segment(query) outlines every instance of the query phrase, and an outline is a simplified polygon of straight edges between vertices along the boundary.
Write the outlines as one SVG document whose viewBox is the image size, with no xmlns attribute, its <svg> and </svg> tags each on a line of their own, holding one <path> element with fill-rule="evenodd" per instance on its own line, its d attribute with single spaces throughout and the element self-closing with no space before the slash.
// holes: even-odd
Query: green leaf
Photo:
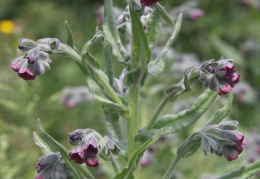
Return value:
<svg viewBox="0 0 260 179">
<path fill-rule="evenodd" d="M 104 95 L 104 92 L 96 82 L 96 81 L 91 78 L 87 78 L 87 82 L 90 93 L 96 98 L 99 102 L 112 105 L 118 109 L 120 111 L 127 111 L 127 108 L 126 107 L 122 105 L 117 105 L 119 104 L 115 103 L 109 99 Z M 103 73 L 103 71 L 98 70 L 99 74 L 102 74 L 103 77 L 107 82 L 108 80 L 107 76 Z"/>
<path fill-rule="evenodd" d="M 52 153 L 51 149 L 49 147 L 45 141 L 44 143 L 44 141 L 40 136 L 39 137 L 37 133 L 33 132 L 33 138 L 36 145 L 40 147 L 41 150 L 44 155 L 47 154 Z"/>
<path fill-rule="evenodd" d="M 169 49 L 172 45 L 180 29 L 182 20 L 182 14 L 180 14 L 177 21 L 170 39 L 168 41 L 161 53 L 157 58 L 156 60 L 152 61 L 148 64 L 148 72 L 153 76 L 158 76 L 164 70 L 165 66 L 166 56 Z"/>
<path fill-rule="evenodd" d="M 129 56 L 126 51 L 121 41 L 120 36 L 115 24 L 115 17 L 112 4 L 112 0 L 105 0 L 104 3 L 104 14 L 103 29 L 104 37 L 110 44 L 112 48 L 112 52 L 114 56 L 115 55 L 119 61 L 125 64 L 125 62 L 127 62 L 129 58 Z"/>
<path fill-rule="evenodd" d="M 49 146 L 51 148 L 56 151 L 59 151 L 66 163 L 68 165 L 72 172 L 74 176 L 78 179 L 87 178 L 91 178 L 91 179 L 95 178 L 93 176 L 87 168 L 81 165 L 79 165 L 75 164 L 71 159 L 70 161 L 69 155 L 69 151 L 61 144 L 57 142 L 57 141 L 44 131 L 44 129 L 43 129 L 39 119 L 38 120 L 38 126 L 41 131 L 42 138 Z"/>
<path fill-rule="evenodd" d="M 105 70 L 104 70 L 106 74 L 107 75 L 109 80 L 109 83 L 112 87 L 114 79 L 113 78 L 114 75 L 112 74 L 114 74 L 112 61 L 111 57 L 112 58 L 111 50 L 111 46 L 105 39 L 103 46 L 103 51 L 105 59 Z"/>
<path fill-rule="evenodd" d="M 130 8 L 130 11 L 132 26 L 131 25 L 132 31 L 132 50 L 131 69 L 133 70 L 138 68 L 141 67 L 140 70 L 138 81 L 141 82 L 142 79 L 144 74 L 145 74 L 147 64 L 149 61 L 151 57 L 151 52 L 149 48 L 148 42 L 144 29 L 139 16 L 137 13 Z"/>
<path fill-rule="evenodd" d="M 218 178 L 219 179 L 227 179 L 236 178 L 243 179 L 247 179 L 260 172 L 260 160 L 254 163 L 245 165 L 240 168 L 240 169 L 232 171 L 232 172 L 223 176 Z"/>
<path fill-rule="evenodd" d="M 165 8 L 158 3 L 157 3 L 153 5 L 160 14 L 164 19 L 164 20 L 172 25 L 174 25 L 174 24 L 171 18 L 165 10 Z"/>
<path fill-rule="evenodd" d="M 149 45 L 150 50 L 153 50 L 156 46 L 159 38 L 161 26 L 161 16 L 157 9 L 154 9 L 152 13 L 150 15 L 147 21 L 147 31 L 146 33 Z M 161 4 L 165 4 L 167 0 L 165 0 L 161 2 Z"/>
<path fill-rule="evenodd" d="M 82 56 L 87 53 L 89 52 L 91 46 L 92 46 L 96 43 L 101 39 L 103 38 L 103 35 L 101 31 L 97 31 L 95 35 L 88 41 L 85 43 L 83 47 L 81 52 L 81 56 Z"/>
<path fill-rule="evenodd" d="M 232 107 L 233 95 L 232 91 L 230 91 L 229 94 L 228 100 L 224 107 L 216 111 L 216 112 L 213 116 L 207 123 L 205 126 L 213 125 L 218 124 L 230 113 Z"/>
<path fill-rule="evenodd" d="M 159 130 L 149 139 L 136 150 L 131 157 L 128 164 L 128 167 L 123 169 L 123 171 L 119 173 L 115 176 L 115 179 L 134 179 L 133 173 L 136 169 L 138 163 L 141 158 L 143 153 L 152 145 L 155 143 L 160 135 L 160 132 L 162 131 Z"/>
<path fill-rule="evenodd" d="M 116 139 L 122 143 L 125 143 L 125 139 L 122 131 L 121 128 L 119 121 L 119 115 L 115 109 L 112 106 L 104 104 L 102 105 L 106 118 L 106 130 L 109 137 L 110 138 L 112 139 Z"/>
<path fill-rule="evenodd" d="M 69 25 L 66 19 L 64 23 L 64 24 L 66 28 L 68 35 L 67 41 L 67 45 L 68 45 L 74 49 L 75 49 L 73 35 Z"/>
<path fill-rule="evenodd" d="M 185 110 L 182 111 L 176 114 L 169 114 L 161 116 L 155 123 L 153 126 L 153 129 L 147 132 L 142 132 L 137 135 L 137 139 L 139 139 L 143 140 L 155 133 L 158 129 L 162 129 L 161 135 L 164 135 L 176 133 L 187 128 L 196 122 L 209 108 L 216 98 L 218 94 L 214 91 L 207 89 L 202 95 L 198 97 L 196 101 L 189 109 Z"/>
</svg>

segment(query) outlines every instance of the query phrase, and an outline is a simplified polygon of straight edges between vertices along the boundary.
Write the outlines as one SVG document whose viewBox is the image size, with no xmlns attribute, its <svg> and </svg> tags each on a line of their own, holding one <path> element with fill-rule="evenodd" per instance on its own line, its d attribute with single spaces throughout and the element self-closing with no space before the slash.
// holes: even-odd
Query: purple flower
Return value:
<svg viewBox="0 0 260 179">
<path fill-rule="evenodd" d="M 82 164 L 84 162 L 85 158 L 84 152 L 77 149 L 69 153 L 69 158 L 74 161 L 74 162 L 78 164 Z"/>
<path fill-rule="evenodd" d="M 21 56 L 15 59 L 12 63 L 10 67 L 16 72 L 18 72 L 18 76 L 24 79 L 25 80 L 34 80 L 37 75 L 39 75 L 43 74 L 46 70 L 50 69 L 49 63 L 50 65 L 51 61 L 48 57 L 48 54 L 44 52 L 40 52 L 38 48 L 39 47 L 37 47 L 28 51 L 28 54 L 25 56 Z"/>
<path fill-rule="evenodd" d="M 35 179 L 44 179 L 44 176 L 36 176 Z"/>
<path fill-rule="evenodd" d="M 10 67 L 16 72 L 18 72 L 20 68 L 19 66 L 20 64 L 20 60 L 18 61 L 13 61 Z"/>
<path fill-rule="evenodd" d="M 18 76 L 22 78 L 27 81 L 28 80 L 34 80 L 35 78 L 36 77 L 34 71 L 33 73 L 33 69 L 31 69 L 26 66 L 22 68 L 18 71 Z"/>
<path fill-rule="evenodd" d="M 224 94 L 226 94 L 232 89 L 230 85 L 224 85 L 224 87 L 223 88 L 219 87 L 218 92 L 218 93 L 220 96 Z"/>
<path fill-rule="evenodd" d="M 157 3 L 159 1 L 163 1 L 161 0 L 141 0 L 141 4 L 144 4 L 146 6 L 152 6 L 152 5 Z"/>
<path fill-rule="evenodd" d="M 83 148 L 84 153 L 88 156 L 93 156 L 97 155 L 98 151 L 98 148 L 97 141 L 94 137 L 90 137 L 92 138 L 89 143 L 85 144 L 84 149 Z"/>
<path fill-rule="evenodd" d="M 199 80 L 203 82 L 204 87 L 208 87 L 212 90 L 213 90 L 217 91 L 220 96 L 224 94 L 227 94 L 230 90 L 236 86 L 234 85 L 238 83 L 240 79 L 240 75 L 234 72 L 236 72 L 235 66 L 233 64 L 233 60 L 231 59 L 222 59 L 216 62 L 212 60 L 207 61 L 203 63 L 200 67 L 201 68 Z"/>
<path fill-rule="evenodd" d="M 243 150 L 246 146 L 247 145 L 247 141 L 244 139 L 244 135 L 242 133 L 238 132 L 234 134 L 238 137 L 234 140 L 230 140 L 233 142 L 233 145 L 224 145 L 223 148 L 223 153 L 225 157 L 228 161 L 231 161 L 237 159 L 239 154 L 241 154 Z"/>
<path fill-rule="evenodd" d="M 89 156 L 91 157 L 87 157 L 86 163 L 88 166 L 89 167 L 97 167 L 99 164 L 99 158 L 96 156 Z"/>
</svg>

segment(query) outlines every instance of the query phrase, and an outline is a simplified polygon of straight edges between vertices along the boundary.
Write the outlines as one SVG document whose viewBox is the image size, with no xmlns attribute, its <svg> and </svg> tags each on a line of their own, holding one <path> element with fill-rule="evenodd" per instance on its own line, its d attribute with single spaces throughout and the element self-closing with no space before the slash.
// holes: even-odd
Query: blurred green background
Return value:
<svg viewBox="0 0 260 179">
<path fill-rule="evenodd" d="M 33 143 L 32 132 L 38 130 L 36 126 L 36 119 L 40 118 L 47 132 L 69 149 L 73 148 L 67 143 L 67 133 L 78 128 L 92 128 L 105 135 L 104 118 L 100 104 L 96 102 L 89 104 L 82 104 L 71 110 L 66 109 L 59 101 L 59 94 L 64 86 L 81 86 L 85 84 L 84 78 L 74 61 L 64 56 L 51 55 L 51 69 L 42 76 L 38 76 L 34 81 L 24 81 L 20 78 L 9 67 L 12 61 L 22 53 L 17 51 L 19 39 L 26 38 L 34 40 L 47 37 L 55 37 L 66 43 L 67 34 L 64 25 L 64 20 L 68 21 L 74 34 L 76 45 L 80 50 L 86 41 L 90 39 L 94 34 L 97 24 L 95 12 L 102 4 L 102 0 L 23 0 L 0 0 L 0 7 L 0 124 L 0 178 L 9 179 L 34 178 L 36 174 L 35 165 L 42 155 L 37 146 Z M 206 159 L 201 150 L 188 159 L 183 159 L 177 169 L 176 178 L 209 178 L 208 174 L 219 176 L 232 171 L 247 163 L 250 155 L 255 160 L 260 159 L 260 154 L 255 152 L 258 145 L 253 139 L 259 139 L 260 127 L 259 91 L 260 83 L 260 0 L 243 1 L 217 0 L 206 1 L 198 0 L 198 8 L 204 11 L 204 16 L 195 21 L 188 19 L 184 21 L 179 35 L 173 47 L 177 53 L 195 53 L 201 62 L 209 59 L 230 58 L 235 59 L 237 71 L 241 76 L 241 83 L 246 83 L 247 89 L 236 92 L 234 100 L 232 114 L 227 118 L 240 121 L 239 127 L 241 131 L 245 133 L 247 139 L 252 142 L 236 161 L 229 162 L 214 155 L 209 155 Z M 173 158 L 178 147 L 185 138 L 193 131 L 198 130 L 213 113 L 224 104 L 227 96 L 221 96 L 210 111 L 194 126 L 172 137 L 167 138 L 168 142 L 158 142 L 155 146 L 156 150 L 153 155 L 153 165 L 143 168 L 143 178 L 160 178 Z M 173 56 L 166 69 L 165 74 L 160 77 L 148 80 L 147 84 L 142 90 L 141 115 L 148 118 L 162 97 L 164 90 L 170 85 L 180 80 L 181 76 L 176 74 L 170 67 L 175 60 Z M 192 99 L 202 92 L 201 83 L 197 83 L 192 92 L 178 99 L 174 105 L 168 105 L 164 112 L 171 112 L 177 106 L 184 107 L 179 104 L 185 100 L 186 108 Z M 105 171 L 110 172 L 109 163 L 101 161 L 103 165 L 97 169 L 90 169 L 100 178 L 110 178 L 112 174 L 100 176 Z M 169 1 L 166 6 L 167 12 L 189 1 L 173 0 Z M 102 46 L 98 45 L 91 51 L 102 63 Z M 114 0 L 114 4 L 121 8 L 125 8 L 125 2 L 121 0 Z M 119 64 L 116 68 L 117 78 L 122 68 Z M 164 41 L 158 43 L 164 45 Z"/>
</svg>

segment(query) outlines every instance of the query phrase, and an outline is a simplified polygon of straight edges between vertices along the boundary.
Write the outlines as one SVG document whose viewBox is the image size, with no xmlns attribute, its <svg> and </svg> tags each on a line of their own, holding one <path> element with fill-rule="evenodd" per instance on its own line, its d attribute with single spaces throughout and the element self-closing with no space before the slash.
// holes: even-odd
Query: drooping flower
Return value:
<svg viewBox="0 0 260 179">
<path fill-rule="evenodd" d="M 152 6 L 152 5 L 157 3 L 159 1 L 163 1 L 161 0 L 142 0 L 140 1 L 142 5 L 143 4 L 146 6 Z"/>
<path fill-rule="evenodd" d="M 84 152 L 77 149 L 69 153 L 69 158 L 74 161 L 74 162 L 78 164 L 82 164 L 84 162 L 85 158 Z"/>
<path fill-rule="evenodd" d="M 247 141 L 244 139 L 244 135 L 242 133 L 238 132 L 236 134 L 235 132 L 236 138 L 236 139 L 231 140 L 233 143 L 233 145 L 223 145 L 223 153 L 225 157 L 228 161 L 231 161 L 237 159 L 239 154 L 241 154 L 243 150 L 246 146 L 247 145 Z"/>
<path fill-rule="evenodd" d="M 49 65 L 51 62 L 47 53 L 40 51 L 37 47 L 28 51 L 27 55 L 16 58 L 12 63 L 10 67 L 16 72 L 18 72 L 18 76 L 24 79 L 25 80 L 33 80 L 37 77 L 36 76 L 43 74 L 46 70 L 50 69 L 50 65 Z"/>
<path fill-rule="evenodd" d="M 89 156 L 91 157 L 87 157 L 86 162 L 86 163 L 88 166 L 89 167 L 97 167 L 99 164 L 99 158 L 96 156 Z"/>
<path fill-rule="evenodd" d="M 86 144 L 85 145 L 83 150 L 86 155 L 89 156 L 93 156 L 97 155 L 97 154 L 99 150 L 98 146 L 98 142 L 96 138 L 92 136 L 88 139 L 88 140 Z"/>
<path fill-rule="evenodd" d="M 71 171 L 69 167 L 68 167 L 63 159 L 60 154 L 61 153 L 51 153 L 46 155 L 45 155 L 39 159 L 39 161 L 36 165 L 35 167 L 38 174 L 37 175 L 35 178 L 36 179 L 62 179 L 67 178 L 71 176 Z"/>
<path fill-rule="evenodd" d="M 231 59 L 222 59 L 216 62 L 212 60 L 207 61 L 203 63 L 200 67 L 201 70 L 199 80 L 203 82 L 203 87 L 208 87 L 212 90 L 213 90 L 217 91 L 220 96 L 227 93 L 236 86 L 234 85 L 238 83 L 240 79 L 240 75 L 234 72 L 236 72 L 235 66 L 233 64 L 233 60 Z"/>
</svg>

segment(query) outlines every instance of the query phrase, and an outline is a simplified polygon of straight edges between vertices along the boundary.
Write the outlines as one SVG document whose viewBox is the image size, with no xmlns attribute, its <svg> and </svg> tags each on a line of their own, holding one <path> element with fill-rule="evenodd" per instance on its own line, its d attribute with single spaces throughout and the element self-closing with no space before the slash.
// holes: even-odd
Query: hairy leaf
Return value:
<svg viewBox="0 0 260 179">
<path fill-rule="evenodd" d="M 182 14 L 180 14 L 177 21 L 173 32 L 171 36 L 161 53 L 157 58 L 156 60 L 152 61 L 148 64 L 148 72 L 153 76 L 157 76 L 164 70 L 165 66 L 166 56 L 169 49 L 173 43 L 180 29 L 182 20 Z"/>
</svg>

